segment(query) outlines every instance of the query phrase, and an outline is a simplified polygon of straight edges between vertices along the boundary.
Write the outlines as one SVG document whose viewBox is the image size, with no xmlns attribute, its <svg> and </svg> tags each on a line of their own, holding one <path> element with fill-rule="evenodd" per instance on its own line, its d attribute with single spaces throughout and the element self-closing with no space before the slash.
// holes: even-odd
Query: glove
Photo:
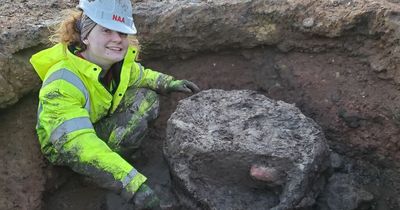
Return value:
<svg viewBox="0 0 400 210">
<path fill-rule="evenodd" d="M 194 83 L 187 80 L 173 80 L 169 82 L 166 89 L 168 93 L 171 92 L 177 92 L 192 93 L 196 93 L 200 91 L 199 87 L 195 84 Z"/>
<path fill-rule="evenodd" d="M 133 202 L 136 210 L 137 209 L 139 210 L 146 209 L 160 209 L 160 200 L 151 188 L 145 184 L 142 184 L 139 188 L 137 192 L 135 194 L 133 198 Z"/>
</svg>

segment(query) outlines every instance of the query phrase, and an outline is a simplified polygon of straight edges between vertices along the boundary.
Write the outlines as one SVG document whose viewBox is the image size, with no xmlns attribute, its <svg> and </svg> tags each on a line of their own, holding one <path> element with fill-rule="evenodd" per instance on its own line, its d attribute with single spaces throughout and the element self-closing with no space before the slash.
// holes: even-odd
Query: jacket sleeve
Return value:
<svg viewBox="0 0 400 210">
<path fill-rule="evenodd" d="M 89 111 L 85 109 L 86 100 L 83 93 L 72 84 L 60 79 L 52 82 L 42 88 L 39 94 L 39 100 L 38 121 L 37 130 L 42 149 L 46 156 L 52 163 L 66 165 L 70 167 L 75 171 L 93 178 L 98 182 L 103 183 L 104 187 L 120 191 L 124 190 L 132 196 L 146 180 L 146 177 L 141 174 L 129 163 L 118 154 L 110 149 L 106 143 L 97 136 L 90 120 Z"/>
<path fill-rule="evenodd" d="M 172 76 L 143 67 L 140 63 L 134 63 L 134 68 L 132 68 L 129 86 L 142 87 L 151 89 L 160 93 L 165 93 L 169 83 L 175 79 Z"/>
<path fill-rule="evenodd" d="M 53 145 L 57 148 L 62 147 L 62 145 L 71 139 L 78 138 L 85 138 L 85 135 L 90 135 L 92 138 L 95 133 L 89 117 L 89 112 L 84 108 L 85 98 L 83 94 L 73 85 L 61 79 L 52 82 L 41 89 L 39 93 L 39 105 L 38 112 L 37 131 L 42 148 L 42 150 L 46 150 L 47 146 Z"/>
</svg>

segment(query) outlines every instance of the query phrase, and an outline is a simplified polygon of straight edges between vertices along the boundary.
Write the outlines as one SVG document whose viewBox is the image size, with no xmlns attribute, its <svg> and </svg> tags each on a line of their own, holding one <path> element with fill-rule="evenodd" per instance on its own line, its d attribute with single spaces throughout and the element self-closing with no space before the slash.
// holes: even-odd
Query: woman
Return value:
<svg viewBox="0 0 400 210">
<path fill-rule="evenodd" d="M 77 172 L 89 176 L 102 186 L 120 193 L 125 198 L 135 204 L 135 209 L 152 208 L 159 205 L 159 200 L 150 188 L 145 184 L 146 178 L 121 156 L 131 149 L 137 147 L 143 137 L 147 122 L 157 117 L 158 113 L 158 99 L 155 92 L 166 93 L 173 91 L 192 93 L 200 91 L 196 85 L 186 80 L 176 80 L 172 77 L 143 67 L 135 61 L 138 51 L 133 46 L 129 46 L 128 39 L 128 34 L 136 34 L 136 29 L 133 23 L 131 2 L 127 0 L 81 0 L 78 7 L 81 10 L 62 22 L 54 37 L 59 43 L 32 56 L 31 62 L 43 82 L 39 95 L 38 121 L 36 128 L 43 153 L 53 164 L 67 165 Z"/>
</svg>

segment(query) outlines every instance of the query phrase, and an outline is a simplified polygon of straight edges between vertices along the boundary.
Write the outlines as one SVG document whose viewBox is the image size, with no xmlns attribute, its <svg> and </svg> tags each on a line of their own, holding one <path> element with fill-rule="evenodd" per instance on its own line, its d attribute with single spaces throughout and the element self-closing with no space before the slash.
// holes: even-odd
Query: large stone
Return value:
<svg viewBox="0 0 400 210">
<path fill-rule="evenodd" d="M 307 49 L 316 44 L 315 41 L 306 46 L 299 44 L 300 40 L 307 39 L 304 33 L 315 34 L 324 37 L 339 37 L 345 35 L 350 30 L 354 29 L 359 34 L 366 34 L 373 35 L 379 32 L 376 22 L 381 21 L 376 19 L 375 14 L 380 13 L 385 5 L 380 4 L 373 0 L 340 2 L 304 0 L 293 1 L 287 0 L 278 1 L 270 0 L 209 0 L 205 1 L 197 0 L 178 0 L 158 1 L 148 0 L 135 3 L 134 11 L 140 42 L 147 52 L 152 54 L 184 52 L 195 52 L 205 50 L 214 50 L 224 48 L 247 48 L 262 45 L 290 45 L 297 48 Z M 358 31 L 361 18 L 368 26 Z M 386 22 L 384 27 L 391 27 Z"/>
<path fill-rule="evenodd" d="M 207 90 L 181 101 L 177 108 L 168 121 L 166 142 L 164 152 L 169 163 L 178 195 L 189 209 L 286 209 L 307 208 L 314 204 L 314 200 L 322 188 L 321 174 L 329 164 L 329 153 L 325 138 L 319 126 L 312 120 L 303 115 L 294 105 L 272 100 L 253 91 L 244 90 L 238 91 Z"/>
<path fill-rule="evenodd" d="M 59 22 L 61 17 L 60 12 L 68 8 L 72 8 L 77 1 L 73 0 L 65 1 L 52 0 L 46 1 L 40 1 L 36 0 L 30 1 L 19 1 L 3 0 L 0 6 L 1 13 L 0 18 L 0 108 L 4 108 L 16 103 L 22 97 L 28 93 L 39 88 L 40 80 L 32 68 L 29 62 L 31 55 L 44 47 L 42 46 L 49 43 L 48 38 L 50 34 L 49 27 L 53 26 Z"/>
<path fill-rule="evenodd" d="M 209 0 L 205 1 L 195 0 L 170 0 L 166 1 L 152 0 L 131 0 L 134 4 L 134 18 L 143 52 L 147 56 L 194 54 L 198 52 L 228 48 L 249 48 L 262 45 L 277 45 L 279 50 L 288 51 L 292 49 L 312 52 L 335 48 L 345 48 L 352 51 L 351 47 L 347 46 L 346 41 L 337 41 L 335 45 L 331 40 L 323 39 L 344 36 L 356 37 L 358 35 L 368 37 L 379 45 L 379 41 L 374 38 L 382 33 L 386 34 L 382 39 L 386 46 L 372 50 L 356 50 L 355 54 L 361 54 L 367 57 L 371 56 L 371 65 L 384 69 L 392 73 L 390 77 L 400 84 L 397 73 L 398 60 L 395 48 L 399 39 L 398 32 L 398 8 L 384 2 L 378 2 L 374 0 L 358 1 L 323 1 L 301 0 L 297 1 L 247 0 Z M 23 58 L 27 61 L 32 53 L 41 49 L 44 44 L 48 44 L 49 28 L 58 23 L 62 17 L 62 13 L 67 9 L 73 8 L 79 0 L 19 1 L 3 0 L 0 8 L 2 12 L 0 19 L 0 108 L 14 104 L 21 97 L 38 87 L 39 79 L 31 73 L 32 69 L 28 62 L 16 63 L 20 52 L 32 47 L 30 53 Z M 373 63 L 377 54 L 384 54 L 383 60 L 378 63 Z M 10 70 L 22 76 L 18 78 L 8 73 Z M 318 42 L 315 35 L 322 38 Z M 354 44 L 354 39 L 349 42 Z M 24 88 L 20 89 L 21 84 Z"/>
<path fill-rule="evenodd" d="M 24 95 L 28 93 L 38 89 L 40 86 L 40 79 L 32 68 L 29 62 L 29 58 L 33 53 L 30 49 L 26 49 L 14 54 L 12 57 L 4 58 L 3 60 L 0 56 L 0 108 L 4 108 L 10 105 L 15 103 Z"/>
</svg>

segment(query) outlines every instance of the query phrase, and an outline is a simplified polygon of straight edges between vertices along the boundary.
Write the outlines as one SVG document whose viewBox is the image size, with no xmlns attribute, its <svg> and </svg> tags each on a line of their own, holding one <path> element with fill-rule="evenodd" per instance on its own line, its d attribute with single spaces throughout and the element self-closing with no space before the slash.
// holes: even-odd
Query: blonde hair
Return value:
<svg viewBox="0 0 400 210">
<path fill-rule="evenodd" d="M 52 34 L 49 38 L 50 42 L 55 43 L 61 43 L 69 45 L 73 45 L 77 47 L 82 50 L 86 50 L 86 45 L 82 42 L 81 38 L 81 34 L 77 26 L 78 21 L 80 21 L 82 17 L 83 11 L 78 9 L 71 9 L 67 10 L 64 10 L 63 13 L 64 18 L 62 22 L 61 22 L 53 28 L 51 30 Z M 136 36 L 128 36 L 129 44 L 133 46 L 139 50 L 140 46 Z"/>
<path fill-rule="evenodd" d="M 74 45 L 84 50 L 86 47 L 82 42 L 80 38 L 80 32 L 77 28 L 77 22 L 81 19 L 83 11 L 76 9 L 69 9 L 71 10 L 67 10 L 63 11 L 64 20 L 62 22 L 55 26 L 56 27 L 52 31 L 53 34 L 49 37 L 50 42 L 55 43 L 61 43 L 69 45 Z"/>
</svg>

